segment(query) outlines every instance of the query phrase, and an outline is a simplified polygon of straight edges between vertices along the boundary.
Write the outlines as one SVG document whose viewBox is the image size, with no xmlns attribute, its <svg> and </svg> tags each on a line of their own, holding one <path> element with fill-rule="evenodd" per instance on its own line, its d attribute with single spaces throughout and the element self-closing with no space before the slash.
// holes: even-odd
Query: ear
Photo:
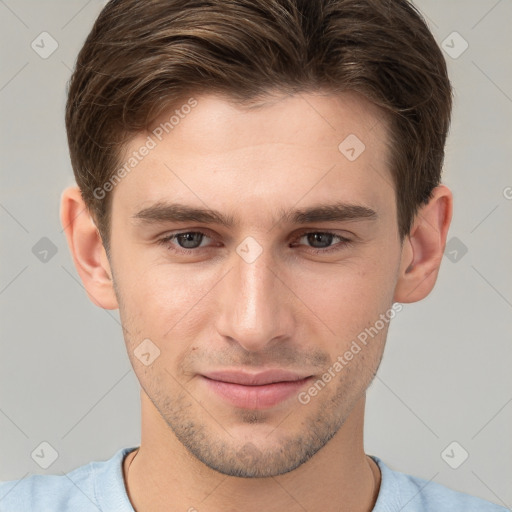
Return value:
<svg viewBox="0 0 512 512">
<path fill-rule="evenodd" d="M 64 190 L 61 196 L 61 202 L 60 217 L 75 266 L 80 276 L 90 300 L 99 307 L 106 309 L 117 309 L 118 305 L 113 284 L 110 266 L 99 232 L 82 198 L 79 187 L 74 186 Z"/>
<path fill-rule="evenodd" d="M 393 302 L 409 303 L 421 300 L 427 296 L 434 287 L 445 249 L 447 235 L 452 216 L 453 204 L 453 197 L 451 191 L 444 185 L 439 185 L 434 190 L 431 200 L 419 210 L 416 216 L 410 233 L 404 240 L 399 273 Z"/>
</svg>

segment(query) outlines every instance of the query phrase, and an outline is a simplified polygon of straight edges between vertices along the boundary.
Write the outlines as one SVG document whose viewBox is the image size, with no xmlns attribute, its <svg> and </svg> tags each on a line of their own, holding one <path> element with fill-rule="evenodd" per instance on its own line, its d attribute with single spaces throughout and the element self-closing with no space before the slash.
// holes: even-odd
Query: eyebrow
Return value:
<svg viewBox="0 0 512 512">
<path fill-rule="evenodd" d="M 206 224 L 218 224 L 231 229 L 239 225 L 233 216 L 224 214 L 218 211 L 207 208 L 199 208 L 177 203 L 158 202 L 137 212 L 132 218 L 144 224 L 171 222 L 194 222 Z M 280 209 L 278 216 L 282 222 L 297 224 L 337 221 L 337 222 L 367 220 L 375 220 L 379 217 L 376 211 L 364 205 L 340 202 L 325 204 L 314 205 L 304 209 L 288 210 Z"/>
</svg>

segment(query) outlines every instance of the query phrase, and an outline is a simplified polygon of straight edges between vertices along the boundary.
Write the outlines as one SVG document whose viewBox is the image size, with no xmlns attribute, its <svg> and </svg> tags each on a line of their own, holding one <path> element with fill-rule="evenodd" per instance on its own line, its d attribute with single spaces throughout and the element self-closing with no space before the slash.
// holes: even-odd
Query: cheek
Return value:
<svg viewBox="0 0 512 512">
<path fill-rule="evenodd" d="M 322 273 L 318 272 L 301 278 L 302 285 L 300 296 L 306 297 L 305 302 L 318 316 L 334 335 L 337 340 L 345 340 L 356 335 L 367 326 L 374 323 L 384 313 L 391 307 L 393 292 L 393 273 L 390 267 L 376 260 L 362 259 L 357 262 L 345 262 L 338 266 L 333 266 Z"/>
<path fill-rule="evenodd" d="M 217 280 L 213 272 L 197 269 L 192 266 L 163 264 L 149 266 L 145 268 L 133 266 L 125 269 L 119 288 L 125 313 L 129 320 L 136 325 L 139 331 L 144 330 L 148 337 L 154 336 L 156 340 L 173 339 L 178 332 L 181 338 L 186 337 L 188 332 L 195 329 L 196 325 L 202 322 L 207 303 L 206 296 L 214 287 Z"/>
</svg>

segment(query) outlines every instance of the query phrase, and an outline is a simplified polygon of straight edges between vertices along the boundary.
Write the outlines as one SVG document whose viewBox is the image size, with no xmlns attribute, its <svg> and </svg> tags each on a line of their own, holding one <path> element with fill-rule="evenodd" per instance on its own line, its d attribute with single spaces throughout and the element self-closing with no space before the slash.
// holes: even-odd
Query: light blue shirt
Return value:
<svg viewBox="0 0 512 512">
<path fill-rule="evenodd" d="M 136 447 L 120 449 L 113 457 L 106 461 L 94 461 L 62 475 L 32 475 L 19 480 L 0 482 L 0 512 L 134 512 L 128 497 L 124 483 L 122 465 L 125 456 Z M 508 509 L 476 497 L 452 490 L 442 485 L 390 469 L 378 457 L 370 455 L 380 468 L 381 474 L 381 484 L 378 496 L 373 512 L 506 512 Z"/>
</svg>

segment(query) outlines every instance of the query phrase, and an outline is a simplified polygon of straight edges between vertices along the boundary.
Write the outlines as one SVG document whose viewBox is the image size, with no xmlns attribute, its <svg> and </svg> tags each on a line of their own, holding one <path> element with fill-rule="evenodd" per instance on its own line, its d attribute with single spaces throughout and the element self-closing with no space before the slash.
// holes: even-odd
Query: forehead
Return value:
<svg viewBox="0 0 512 512">
<path fill-rule="evenodd" d="M 127 214 L 170 200 L 199 207 L 209 207 L 229 213 L 237 211 L 263 218 L 273 212 L 289 209 L 293 205 L 304 206 L 333 200 L 364 203 L 376 210 L 391 207 L 394 202 L 393 180 L 390 173 L 387 124 L 380 109 L 355 93 L 330 94 L 305 93 L 292 96 L 270 96 L 258 104 L 240 106 L 226 97 L 215 95 L 204 95 L 187 98 L 159 118 L 149 130 L 134 137 L 126 147 L 121 164 L 127 171 L 113 190 L 114 202 Z"/>
</svg>

